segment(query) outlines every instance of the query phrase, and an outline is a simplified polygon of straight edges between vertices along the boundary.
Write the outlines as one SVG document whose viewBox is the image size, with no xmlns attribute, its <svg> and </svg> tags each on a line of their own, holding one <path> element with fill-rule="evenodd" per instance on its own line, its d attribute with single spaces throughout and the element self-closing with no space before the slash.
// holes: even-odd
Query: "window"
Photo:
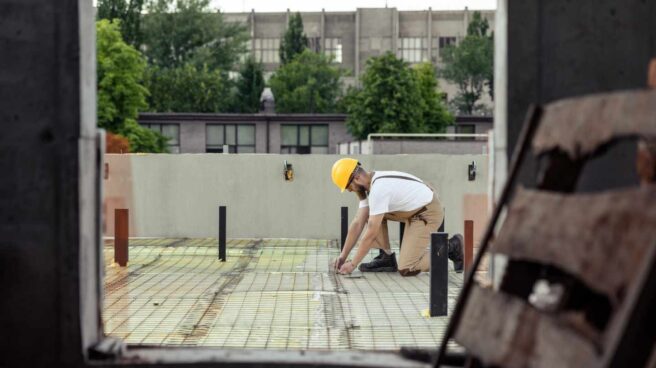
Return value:
<svg viewBox="0 0 656 368">
<path fill-rule="evenodd" d="M 280 39 L 278 38 L 262 38 L 260 39 L 254 39 L 254 54 L 255 60 L 264 63 L 280 63 L 279 55 Z"/>
<path fill-rule="evenodd" d="M 226 145 L 229 153 L 255 153 L 255 124 L 208 124 L 206 127 L 206 152 L 211 153 L 223 153 Z"/>
<path fill-rule="evenodd" d="M 440 50 L 447 46 L 454 45 L 456 44 L 456 37 L 439 37 L 439 48 Z"/>
<path fill-rule="evenodd" d="M 152 130 L 159 133 L 168 139 L 167 145 L 170 152 L 173 153 L 180 153 L 179 125 L 180 124 L 168 124 L 150 123 L 145 124 L 141 124 L 142 126 Z"/>
<path fill-rule="evenodd" d="M 473 124 L 460 124 L 456 125 L 456 133 L 463 134 L 474 134 L 475 132 L 475 125 Z"/>
<path fill-rule="evenodd" d="M 333 56 L 333 63 L 342 63 L 342 45 L 341 38 L 325 38 L 325 51 L 326 55 Z"/>
<path fill-rule="evenodd" d="M 424 61 L 427 61 L 427 38 L 417 38 L 399 38 L 400 46 L 397 53 L 397 56 L 410 63 L 416 63 Z"/>
<path fill-rule="evenodd" d="M 281 153 L 291 153 L 306 154 L 310 153 L 321 154 L 328 154 L 328 125 L 282 125 L 281 132 Z"/>
<path fill-rule="evenodd" d="M 457 124 L 455 127 L 455 132 L 458 134 L 474 134 L 475 132 L 475 125 L 473 124 Z M 456 139 L 461 140 L 472 140 L 475 138 L 465 137 L 459 137 Z"/>
<path fill-rule="evenodd" d="M 322 52 L 321 51 L 321 42 L 320 44 L 321 38 L 319 37 L 308 37 L 308 48 L 312 51 L 316 53 Z"/>
</svg>

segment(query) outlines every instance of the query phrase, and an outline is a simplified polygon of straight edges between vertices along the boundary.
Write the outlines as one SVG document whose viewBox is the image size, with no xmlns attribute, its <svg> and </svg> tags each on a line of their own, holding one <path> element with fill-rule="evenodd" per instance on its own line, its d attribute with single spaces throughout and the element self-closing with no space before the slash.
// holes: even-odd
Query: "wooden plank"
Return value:
<svg viewBox="0 0 656 368">
<path fill-rule="evenodd" d="M 533 142 L 533 149 L 537 154 L 558 148 L 568 153 L 571 158 L 579 158 L 593 152 L 598 147 L 608 142 L 615 137 L 643 135 L 650 136 L 656 136 L 656 90 L 645 89 L 592 95 L 562 100 L 546 105 L 542 119 Z"/>
<path fill-rule="evenodd" d="M 637 267 L 656 238 L 656 185 L 590 194 L 566 195 L 522 189 L 518 190 L 508 211 L 507 217 L 493 246 L 493 251 L 508 255 L 512 259 L 532 261 L 552 265 L 579 277 L 591 289 L 606 294 L 614 305 L 621 300 L 628 284 L 635 278 Z"/>
<path fill-rule="evenodd" d="M 486 365 L 509 367 L 587 367 L 595 366 L 598 360 L 593 344 L 570 328 L 555 315 L 544 314 L 526 304 L 520 299 L 504 294 L 496 293 L 490 289 L 473 286 L 470 301 L 465 308 L 462 321 L 455 334 L 455 340 L 466 348 L 469 353 L 477 357 Z"/>
<path fill-rule="evenodd" d="M 649 366 L 648 359 L 652 360 L 652 368 L 656 368 L 656 361 L 654 355 L 656 351 L 656 317 L 654 313 L 656 307 L 656 238 L 641 263 L 636 265 L 638 275 L 628 288 L 625 302 L 620 306 L 610 324 L 607 328 L 605 334 L 603 367 L 632 367 Z"/>
</svg>

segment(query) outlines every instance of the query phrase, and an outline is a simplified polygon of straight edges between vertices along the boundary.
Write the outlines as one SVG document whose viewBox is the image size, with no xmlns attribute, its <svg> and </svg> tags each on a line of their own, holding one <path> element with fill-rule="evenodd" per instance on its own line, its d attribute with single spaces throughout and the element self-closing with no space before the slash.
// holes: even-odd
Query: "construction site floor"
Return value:
<svg viewBox="0 0 656 368">
<path fill-rule="evenodd" d="M 244 349 L 319 350 L 396 350 L 402 347 L 437 348 L 448 322 L 448 317 L 427 318 L 425 314 L 429 305 L 429 273 L 422 273 L 414 277 L 402 277 L 397 273 L 365 273 L 359 278 L 349 278 L 333 272 L 329 264 L 340 252 L 335 240 L 282 239 L 230 239 L 227 244 L 227 262 L 218 261 L 217 239 L 158 239 L 131 239 L 129 243 L 129 262 L 127 267 L 121 267 L 114 263 L 113 240 L 106 240 L 104 250 L 105 267 L 103 320 L 105 333 L 131 344 L 178 346 L 197 346 Z M 462 284 L 462 274 L 455 274 L 449 261 L 448 309 L 452 309 Z M 377 254 L 371 251 L 365 262 Z"/>
</svg>

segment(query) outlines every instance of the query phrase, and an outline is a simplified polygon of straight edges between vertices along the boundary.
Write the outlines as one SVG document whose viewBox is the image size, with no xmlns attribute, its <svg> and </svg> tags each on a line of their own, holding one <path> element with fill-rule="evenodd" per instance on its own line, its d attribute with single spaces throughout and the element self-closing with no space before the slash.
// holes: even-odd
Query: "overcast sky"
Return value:
<svg viewBox="0 0 656 368">
<path fill-rule="evenodd" d="M 375 8 L 394 7 L 400 10 L 426 10 L 430 7 L 434 10 L 460 10 L 466 7 L 473 10 L 483 10 L 496 9 L 497 0 L 281 0 L 211 0 L 212 7 L 219 9 L 224 12 L 250 12 L 252 8 L 257 12 L 281 12 L 290 9 L 290 11 L 319 11 L 323 8 L 327 11 L 353 11 L 357 8 Z"/>
</svg>

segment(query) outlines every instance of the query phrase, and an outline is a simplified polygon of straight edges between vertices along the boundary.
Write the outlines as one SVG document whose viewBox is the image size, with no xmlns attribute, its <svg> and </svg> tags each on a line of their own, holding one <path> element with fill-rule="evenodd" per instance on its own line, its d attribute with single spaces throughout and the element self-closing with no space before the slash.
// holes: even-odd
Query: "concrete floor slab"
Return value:
<svg viewBox="0 0 656 368">
<path fill-rule="evenodd" d="M 330 263 L 340 252 L 335 240 L 279 239 L 232 239 L 227 242 L 227 262 L 218 261 L 217 239 L 161 239 L 130 239 L 128 267 L 120 267 L 113 262 L 112 240 L 106 241 L 104 250 L 105 266 L 105 293 L 103 317 L 106 334 L 133 344 L 153 345 L 198 346 L 245 349 L 318 350 L 396 350 L 403 346 L 427 348 L 437 348 L 445 329 L 449 317 L 424 318 L 421 313 L 428 308 L 429 274 L 423 273 L 415 277 L 402 278 L 398 273 L 365 273 L 361 278 L 348 278 L 331 271 Z M 451 268 L 449 272 L 449 309 L 453 308 L 462 284 L 462 274 L 455 274 Z M 371 251 L 368 260 L 377 254 Z"/>
</svg>

